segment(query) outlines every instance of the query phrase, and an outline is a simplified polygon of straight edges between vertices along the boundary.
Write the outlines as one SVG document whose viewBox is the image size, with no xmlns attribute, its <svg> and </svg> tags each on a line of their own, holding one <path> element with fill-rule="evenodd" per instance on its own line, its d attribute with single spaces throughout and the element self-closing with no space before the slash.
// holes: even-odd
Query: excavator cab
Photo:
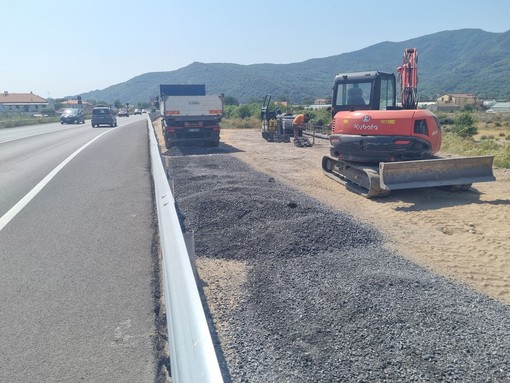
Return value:
<svg viewBox="0 0 510 383">
<path fill-rule="evenodd" d="M 396 79 L 395 74 L 376 71 L 370 72 L 362 72 L 343 74 L 338 74 L 335 78 L 333 90 L 332 109 L 333 116 L 340 111 L 369 110 L 384 110 L 397 109 L 396 100 Z"/>
</svg>

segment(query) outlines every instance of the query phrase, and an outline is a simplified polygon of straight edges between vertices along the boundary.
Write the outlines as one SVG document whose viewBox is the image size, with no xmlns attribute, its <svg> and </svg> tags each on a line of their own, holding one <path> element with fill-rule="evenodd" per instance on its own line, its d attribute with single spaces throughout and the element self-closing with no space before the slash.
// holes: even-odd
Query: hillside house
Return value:
<svg viewBox="0 0 510 383">
<path fill-rule="evenodd" d="M 29 93 L 10 93 L 6 91 L 0 94 L 0 113 L 38 113 L 43 109 L 48 107 L 48 101 L 45 99 L 31 92 Z"/>
<path fill-rule="evenodd" d="M 453 111 L 461 109 L 466 105 L 470 105 L 477 109 L 480 105 L 479 100 L 475 94 L 447 94 L 442 96 L 437 99 L 437 110 L 449 111 Z"/>
</svg>

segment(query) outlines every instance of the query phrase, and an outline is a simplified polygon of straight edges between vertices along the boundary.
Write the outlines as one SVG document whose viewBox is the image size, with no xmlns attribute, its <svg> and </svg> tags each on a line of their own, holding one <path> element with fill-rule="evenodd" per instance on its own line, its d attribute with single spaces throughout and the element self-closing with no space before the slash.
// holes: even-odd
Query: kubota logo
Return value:
<svg viewBox="0 0 510 383">
<path fill-rule="evenodd" d="M 379 127 L 378 126 L 374 124 L 370 124 L 368 125 L 355 123 L 353 127 L 358 130 L 367 130 L 371 131 L 378 130 Z"/>
<path fill-rule="evenodd" d="M 371 118 L 369 115 L 365 115 L 360 119 L 364 122 L 369 122 Z"/>
</svg>

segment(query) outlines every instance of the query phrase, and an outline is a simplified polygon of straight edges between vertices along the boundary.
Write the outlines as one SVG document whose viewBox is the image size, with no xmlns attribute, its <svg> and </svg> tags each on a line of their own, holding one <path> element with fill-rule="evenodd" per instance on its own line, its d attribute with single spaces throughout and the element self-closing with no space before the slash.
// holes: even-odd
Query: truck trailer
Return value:
<svg viewBox="0 0 510 383">
<path fill-rule="evenodd" d="M 162 129 L 167 150 L 173 146 L 188 145 L 200 145 L 216 147 L 219 145 L 220 137 L 220 122 L 223 117 L 223 103 L 222 96 L 216 95 L 206 95 L 204 84 L 176 84 L 168 85 L 160 84 L 160 112 L 162 120 Z"/>
</svg>

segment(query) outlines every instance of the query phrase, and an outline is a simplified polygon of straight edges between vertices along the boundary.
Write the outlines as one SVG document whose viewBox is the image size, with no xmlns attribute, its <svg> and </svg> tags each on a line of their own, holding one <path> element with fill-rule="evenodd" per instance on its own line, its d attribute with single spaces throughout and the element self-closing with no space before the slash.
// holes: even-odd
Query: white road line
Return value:
<svg viewBox="0 0 510 383">
<path fill-rule="evenodd" d="M 29 192 L 6 213 L 0 218 L 0 231 L 32 200 L 60 171 L 60 170 L 82 151 L 91 144 L 98 139 L 104 135 L 114 130 L 114 129 L 103 132 L 99 135 L 85 144 L 73 153 L 62 162 L 56 167 L 42 180 Z"/>
<path fill-rule="evenodd" d="M 65 130 L 70 130 L 68 129 L 76 128 L 76 126 L 72 126 L 74 127 L 66 127 L 64 128 L 60 127 L 53 129 L 55 130 L 50 130 L 39 132 L 26 136 L 19 137 L 6 139 L 0 139 L 0 143 L 5 143 L 19 140 L 38 136 L 39 135 L 51 133 L 58 132 Z"/>
</svg>

